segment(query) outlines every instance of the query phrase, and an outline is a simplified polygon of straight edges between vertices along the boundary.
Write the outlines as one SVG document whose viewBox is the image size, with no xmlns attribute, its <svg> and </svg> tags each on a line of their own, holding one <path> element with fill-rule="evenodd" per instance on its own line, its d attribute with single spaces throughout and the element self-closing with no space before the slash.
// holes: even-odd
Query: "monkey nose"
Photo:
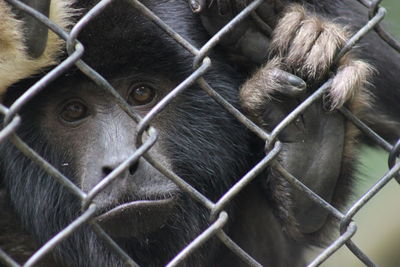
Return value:
<svg viewBox="0 0 400 267">
<path fill-rule="evenodd" d="M 121 177 L 132 176 L 135 174 L 138 169 L 139 164 L 139 160 L 138 160 L 132 164 L 127 168 L 123 169 L 121 169 L 117 175 Z M 108 165 L 106 165 L 102 167 L 102 176 L 103 178 L 107 176 L 115 170 L 118 169 L 122 162 L 118 164 Z"/>
</svg>

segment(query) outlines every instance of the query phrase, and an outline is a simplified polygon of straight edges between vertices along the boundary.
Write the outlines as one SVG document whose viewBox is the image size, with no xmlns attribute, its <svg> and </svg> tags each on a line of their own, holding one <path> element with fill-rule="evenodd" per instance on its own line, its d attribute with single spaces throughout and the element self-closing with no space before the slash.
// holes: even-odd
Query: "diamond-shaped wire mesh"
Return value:
<svg viewBox="0 0 400 267">
<path fill-rule="evenodd" d="M 133 266 L 137 265 L 103 230 L 92 218 L 96 211 L 96 205 L 91 202 L 95 196 L 105 188 L 122 172 L 142 156 L 153 166 L 179 186 L 185 192 L 208 209 L 213 219 L 208 228 L 190 243 L 169 262 L 168 266 L 176 266 L 208 240 L 216 237 L 246 263 L 250 266 L 259 266 L 260 264 L 235 243 L 223 230 L 229 215 L 224 209 L 260 172 L 273 162 L 276 169 L 287 181 L 329 212 L 340 223 L 340 235 L 311 262 L 308 266 L 318 266 L 345 244 L 364 264 L 372 266 L 373 262 L 351 240 L 358 228 L 352 219 L 368 201 L 381 191 L 390 180 L 394 179 L 400 168 L 400 163 L 396 164 L 400 143 L 394 146 L 387 142 L 346 109 L 342 108 L 340 112 L 374 142 L 390 153 L 389 162 L 390 170 L 345 212 L 340 211 L 325 201 L 288 172 L 274 160 L 281 150 L 281 143 L 276 140 L 282 129 L 293 121 L 313 103 L 321 98 L 331 83 L 331 79 L 325 83 L 294 110 L 270 133 L 258 127 L 214 90 L 203 76 L 209 70 L 212 60 L 207 55 L 220 42 L 221 38 L 245 18 L 264 1 L 255 0 L 243 10 L 202 47 L 198 49 L 166 24 L 138 0 L 131 0 L 132 6 L 157 25 L 179 43 L 181 47 L 193 55 L 194 68 L 192 74 L 169 93 L 143 118 L 137 115 L 105 79 L 81 59 L 84 54 L 84 47 L 79 41 L 79 34 L 93 18 L 107 8 L 112 1 L 102 0 L 77 22 L 69 33 L 33 9 L 16 0 L 5 0 L 10 4 L 40 21 L 66 41 L 67 50 L 69 55 L 65 60 L 49 71 L 46 75 L 33 85 L 9 107 L 0 104 L 0 111 L 4 121 L 0 131 L 0 142 L 10 141 L 25 155 L 41 167 L 81 201 L 84 210 L 80 216 L 45 244 L 31 256 L 24 266 L 33 266 L 63 240 L 67 238 L 82 225 L 90 223 L 97 234 L 107 242 L 126 264 Z M 52 81 L 67 71 L 74 65 L 98 85 L 115 97 L 121 108 L 138 124 L 136 140 L 137 150 L 88 193 L 83 191 L 33 150 L 15 133 L 21 122 L 18 111 Z M 213 202 L 146 152 L 156 143 L 158 131 L 151 126 L 154 118 L 178 95 L 194 83 L 198 83 L 204 91 L 245 126 L 272 147 L 261 161 L 224 194 L 218 201 Z M 385 17 L 386 10 L 378 5 L 381 1 L 358 0 L 370 10 L 369 20 L 347 43 L 338 55 L 343 55 L 370 31 L 375 31 L 396 50 L 400 52 L 400 46 L 378 24 Z M 19 266 L 19 265 L 0 248 L 0 261 L 8 266 Z"/>
</svg>

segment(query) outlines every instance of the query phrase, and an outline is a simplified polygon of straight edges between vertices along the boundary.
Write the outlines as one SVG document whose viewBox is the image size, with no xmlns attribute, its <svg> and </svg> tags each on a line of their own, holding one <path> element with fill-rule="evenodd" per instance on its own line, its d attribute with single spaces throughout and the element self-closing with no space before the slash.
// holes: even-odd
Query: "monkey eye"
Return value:
<svg viewBox="0 0 400 267">
<path fill-rule="evenodd" d="M 151 103 L 155 97 L 156 95 L 156 90 L 152 87 L 148 85 L 144 84 L 139 84 L 141 85 L 135 85 L 131 88 L 127 101 L 130 105 L 139 106 L 145 105 Z"/>
<path fill-rule="evenodd" d="M 72 100 L 74 101 L 67 102 L 63 107 L 61 111 L 60 116 L 64 121 L 69 122 L 76 122 L 88 117 L 89 114 L 87 106 L 85 105 L 81 102 L 77 100 Z"/>
</svg>

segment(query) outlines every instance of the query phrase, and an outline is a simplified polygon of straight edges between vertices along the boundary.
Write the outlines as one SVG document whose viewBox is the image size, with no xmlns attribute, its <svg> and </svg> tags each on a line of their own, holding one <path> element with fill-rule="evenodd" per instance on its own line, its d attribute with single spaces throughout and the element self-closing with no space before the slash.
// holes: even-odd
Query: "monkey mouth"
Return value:
<svg viewBox="0 0 400 267">
<path fill-rule="evenodd" d="M 165 226 L 167 220 L 173 212 L 176 202 L 176 197 L 168 197 L 170 198 L 151 200 L 137 200 L 130 202 L 121 204 L 103 213 L 96 218 L 96 220 L 99 224 L 111 237 L 124 238 L 132 237 L 139 238 L 144 235 L 161 229 Z"/>
</svg>

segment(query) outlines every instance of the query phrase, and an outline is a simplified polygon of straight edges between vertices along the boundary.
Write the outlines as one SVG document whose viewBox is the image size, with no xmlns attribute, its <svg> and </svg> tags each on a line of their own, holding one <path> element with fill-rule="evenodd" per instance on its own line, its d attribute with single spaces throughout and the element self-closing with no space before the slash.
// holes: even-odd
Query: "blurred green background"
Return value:
<svg viewBox="0 0 400 267">
<path fill-rule="evenodd" d="M 377 264 L 382 267 L 400 267 L 400 186 L 395 181 L 391 181 L 355 216 L 354 220 L 357 225 L 358 229 L 352 240 L 360 248 Z M 358 176 L 361 180 L 357 189 L 355 199 L 360 197 L 388 171 L 387 159 L 389 154 L 382 150 L 365 147 L 364 146 L 360 165 L 358 169 Z M 385 19 L 386 28 L 400 40 L 400 0 L 383 0 L 381 5 L 388 9 L 388 13 Z M 364 266 L 346 247 L 342 247 L 341 249 L 325 262 L 322 266 L 326 267 L 347 266 L 353 267 Z"/>
</svg>

